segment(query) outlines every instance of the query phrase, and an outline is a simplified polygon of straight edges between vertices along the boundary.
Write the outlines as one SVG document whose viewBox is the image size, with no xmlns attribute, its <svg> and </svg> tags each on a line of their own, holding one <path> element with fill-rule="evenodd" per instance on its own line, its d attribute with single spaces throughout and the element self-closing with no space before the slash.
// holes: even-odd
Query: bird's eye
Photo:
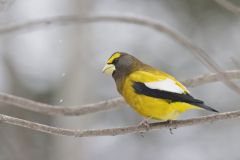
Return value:
<svg viewBox="0 0 240 160">
<path fill-rule="evenodd" d="M 118 59 L 114 59 L 112 63 L 114 64 L 118 63 L 119 59 L 117 58 Z"/>
</svg>

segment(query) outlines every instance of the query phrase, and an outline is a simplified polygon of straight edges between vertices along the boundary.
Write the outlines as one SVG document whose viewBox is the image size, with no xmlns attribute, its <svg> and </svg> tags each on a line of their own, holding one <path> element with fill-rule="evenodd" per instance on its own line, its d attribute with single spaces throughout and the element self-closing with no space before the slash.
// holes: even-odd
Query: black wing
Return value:
<svg viewBox="0 0 240 160">
<path fill-rule="evenodd" d="M 193 98 L 190 94 L 186 93 L 187 94 L 180 94 L 172 92 L 161 90 L 148 88 L 144 83 L 140 82 L 133 82 L 132 88 L 133 86 L 135 93 L 145 95 L 151 97 L 164 99 L 168 100 L 172 102 L 185 102 L 194 105 L 198 106 L 198 107 L 206 109 L 212 111 L 217 112 L 216 110 L 210 107 L 205 105 L 203 101 Z"/>
</svg>

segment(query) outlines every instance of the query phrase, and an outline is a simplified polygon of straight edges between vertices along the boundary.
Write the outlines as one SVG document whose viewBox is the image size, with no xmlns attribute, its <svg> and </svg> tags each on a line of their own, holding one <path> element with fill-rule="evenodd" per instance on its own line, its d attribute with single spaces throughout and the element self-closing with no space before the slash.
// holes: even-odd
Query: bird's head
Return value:
<svg viewBox="0 0 240 160">
<path fill-rule="evenodd" d="M 126 53 L 120 52 L 116 52 L 112 54 L 112 55 L 108 60 L 105 65 L 103 69 L 103 73 L 114 76 L 115 74 L 120 75 L 126 75 L 137 69 L 135 68 L 140 64 L 142 63 L 137 59 L 131 55 Z"/>
</svg>

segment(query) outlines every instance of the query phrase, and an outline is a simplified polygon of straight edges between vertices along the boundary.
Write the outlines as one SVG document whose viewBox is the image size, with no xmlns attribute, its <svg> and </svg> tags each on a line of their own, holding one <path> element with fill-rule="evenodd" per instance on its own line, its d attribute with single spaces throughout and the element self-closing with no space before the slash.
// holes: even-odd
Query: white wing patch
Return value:
<svg viewBox="0 0 240 160">
<path fill-rule="evenodd" d="M 148 88 L 153 89 L 163 90 L 165 91 L 172 92 L 180 94 L 184 93 L 184 90 L 175 83 L 176 82 L 168 78 L 167 79 L 154 82 L 150 82 L 144 83 Z"/>
</svg>

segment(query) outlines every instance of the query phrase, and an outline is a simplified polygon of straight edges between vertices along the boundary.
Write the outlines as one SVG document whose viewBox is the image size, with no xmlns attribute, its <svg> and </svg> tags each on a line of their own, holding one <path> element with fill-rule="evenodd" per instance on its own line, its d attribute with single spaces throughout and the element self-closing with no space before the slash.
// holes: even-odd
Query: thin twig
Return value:
<svg viewBox="0 0 240 160">
<path fill-rule="evenodd" d="M 75 116 L 82 115 L 104 111 L 116 108 L 121 106 L 125 104 L 124 100 L 121 98 L 117 98 L 105 101 L 97 102 L 99 103 L 88 104 L 80 106 L 65 107 L 61 106 L 57 106 L 41 103 L 27 99 L 4 93 L 0 93 L 0 102 L 7 104 L 13 105 L 23 109 L 48 115 L 60 115 Z M 184 84 L 189 87 L 193 87 L 213 82 L 218 81 L 217 76 L 217 74 L 212 73 L 210 74 L 206 74 L 193 78 L 183 81 Z M 231 70 L 223 73 L 226 78 L 233 79 L 240 79 L 240 70 Z"/>
<path fill-rule="evenodd" d="M 226 78 L 222 73 L 223 71 L 219 65 L 201 48 L 195 45 L 189 40 L 185 37 L 179 33 L 175 31 L 169 27 L 162 24 L 158 21 L 153 20 L 148 18 L 131 16 L 112 16 L 114 15 L 106 16 L 100 16 L 82 17 L 78 15 L 71 15 L 69 16 L 62 16 L 54 17 L 46 19 L 38 20 L 24 23 L 15 25 L 11 25 L 0 28 L 0 34 L 7 34 L 19 31 L 28 31 L 26 30 L 42 27 L 48 27 L 54 25 L 63 25 L 76 23 L 80 23 L 111 22 L 115 22 L 128 23 L 138 25 L 140 25 L 151 28 L 155 30 L 166 34 L 180 44 L 185 47 L 191 50 L 193 55 L 199 59 L 201 63 L 203 63 L 207 68 L 213 72 L 215 72 L 219 73 L 218 75 L 218 79 L 223 82 L 230 88 L 234 91 L 240 94 L 240 87 L 235 83 Z"/>
<path fill-rule="evenodd" d="M 12 117 L 5 115 L 0 114 L 0 122 L 1 122 L 29 129 L 46 133 L 53 135 L 63 136 L 84 137 L 108 136 L 112 136 L 121 135 L 132 133 L 141 132 L 152 130 L 167 128 L 176 128 L 189 126 L 201 124 L 210 123 L 221 120 L 225 120 L 229 119 L 240 118 L 240 111 L 234 111 L 232 112 L 228 112 L 216 114 L 212 115 L 189 119 L 172 121 L 171 123 L 167 122 L 161 122 L 151 123 L 150 122 L 149 127 L 143 126 L 145 125 L 139 126 L 130 126 L 118 128 L 105 129 L 93 130 L 81 130 L 69 129 L 59 128 L 41 124 Z"/>
<path fill-rule="evenodd" d="M 214 0 L 214 1 L 224 8 L 233 13 L 239 15 L 240 13 L 240 7 L 238 6 L 237 6 L 228 0 Z"/>
</svg>

